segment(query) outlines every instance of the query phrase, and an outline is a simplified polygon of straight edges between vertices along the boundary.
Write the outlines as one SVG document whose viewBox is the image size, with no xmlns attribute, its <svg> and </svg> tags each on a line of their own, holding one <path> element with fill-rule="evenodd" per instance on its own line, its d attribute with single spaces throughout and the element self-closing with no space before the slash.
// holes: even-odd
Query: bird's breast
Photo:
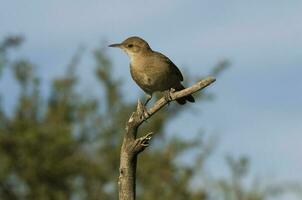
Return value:
<svg viewBox="0 0 302 200">
<path fill-rule="evenodd" d="M 152 89 L 153 81 L 152 74 L 151 76 L 149 72 L 148 74 L 148 70 L 145 69 L 136 64 L 131 63 L 130 65 L 130 69 L 131 75 L 133 79 L 144 91 L 148 93 L 152 93 Z"/>
<path fill-rule="evenodd" d="M 163 91 L 171 88 L 175 81 L 175 79 L 171 73 L 170 72 L 168 67 L 164 65 L 159 64 L 157 65 L 149 60 L 138 60 L 132 59 L 132 61 L 130 65 L 130 69 L 131 75 L 134 80 L 144 91 L 148 93 L 152 93 L 156 91 Z"/>
</svg>

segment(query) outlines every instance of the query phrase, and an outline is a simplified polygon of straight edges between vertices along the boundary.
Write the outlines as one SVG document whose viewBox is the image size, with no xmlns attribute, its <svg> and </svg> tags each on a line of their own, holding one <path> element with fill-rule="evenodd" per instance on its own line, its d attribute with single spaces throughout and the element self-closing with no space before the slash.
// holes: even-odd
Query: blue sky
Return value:
<svg viewBox="0 0 302 200">
<path fill-rule="evenodd" d="M 178 126 L 171 124 L 167 130 L 172 133 L 177 132 L 189 137 L 202 128 L 210 134 L 218 134 L 219 142 L 218 148 L 208 167 L 217 176 L 222 176 L 226 173 L 222 157 L 227 153 L 238 155 L 248 155 L 252 160 L 252 173 L 258 176 L 275 180 L 301 180 L 302 158 L 301 150 L 302 142 L 302 56 L 302 1 L 298 0 L 285 1 L 281 0 L 252 1 L 240 0 L 219 1 L 215 0 L 189 1 L 171 0 L 161 1 L 157 0 L 149 1 L 136 0 L 132 1 L 56 0 L 45 2 L 36 0 L 20 1 L 14 0 L 2 1 L 0 9 L 0 38 L 10 34 L 22 34 L 26 39 L 26 43 L 18 51 L 18 55 L 28 57 L 36 64 L 38 72 L 47 80 L 61 73 L 78 46 L 85 45 L 87 50 L 79 70 L 83 76 L 84 88 L 96 87 L 91 72 L 93 65 L 89 54 L 93 48 L 99 46 L 104 41 L 111 43 L 119 42 L 129 36 L 136 35 L 143 37 L 149 42 L 152 48 L 167 55 L 183 70 L 195 75 L 207 75 L 214 64 L 227 57 L 232 63 L 232 67 L 223 74 L 209 90 L 217 94 L 215 102 L 190 105 L 191 109 L 201 109 L 203 114 L 187 113 L 176 119 Z M 125 90 L 132 90 L 130 99 L 134 101 L 141 92 L 130 78 L 127 56 L 116 49 L 108 49 L 108 53 L 114 60 L 117 76 L 122 76 L 126 83 Z M 8 76 L 1 81 L 0 90 L 7 94 L 6 103 L 11 104 L 16 88 L 7 87 L 12 82 Z M 179 125 L 185 122 L 187 126 Z"/>
</svg>

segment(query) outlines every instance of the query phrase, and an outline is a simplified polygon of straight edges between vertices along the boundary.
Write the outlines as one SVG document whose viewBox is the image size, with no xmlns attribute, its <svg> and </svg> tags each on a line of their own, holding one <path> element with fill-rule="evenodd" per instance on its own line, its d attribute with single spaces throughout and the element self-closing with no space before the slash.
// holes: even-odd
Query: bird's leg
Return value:
<svg viewBox="0 0 302 200">
<path fill-rule="evenodd" d="M 149 117 L 147 116 L 151 115 L 149 114 L 147 109 L 146 106 L 148 103 L 152 98 L 152 94 L 146 94 L 147 99 L 146 100 L 146 101 L 143 106 L 143 114 L 145 119 Z"/>
<path fill-rule="evenodd" d="M 152 98 L 152 94 L 146 94 L 146 96 L 147 98 L 145 103 L 144 104 L 145 107 Z"/>
<path fill-rule="evenodd" d="M 164 97 L 165 99 L 168 103 L 168 105 L 171 100 L 172 102 L 172 98 L 170 94 L 174 92 L 176 90 L 174 88 L 170 88 L 170 89 L 164 91 Z"/>
</svg>

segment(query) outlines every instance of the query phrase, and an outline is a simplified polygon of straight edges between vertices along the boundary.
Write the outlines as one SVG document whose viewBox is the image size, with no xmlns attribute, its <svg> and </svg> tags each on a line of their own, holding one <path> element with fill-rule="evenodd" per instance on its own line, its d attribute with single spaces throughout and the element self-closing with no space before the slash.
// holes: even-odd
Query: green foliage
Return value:
<svg viewBox="0 0 302 200">
<path fill-rule="evenodd" d="M 11 37 L 3 41 L 0 46 L 0 70 L 6 67 L 12 71 L 21 90 L 12 113 L 4 113 L 2 104 L 0 108 L 0 199 L 9 200 L 35 200 L 100 199 L 104 200 L 117 199 L 117 182 L 119 162 L 119 152 L 125 123 L 135 108 L 135 103 L 130 103 L 125 100 L 121 88 L 122 81 L 114 76 L 110 59 L 101 48 L 94 51 L 95 67 L 95 74 L 104 94 L 100 97 L 87 97 L 84 91 L 78 91 L 78 77 L 76 73 L 76 67 L 82 54 L 81 48 L 71 60 L 65 75 L 52 80 L 50 96 L 42 96 L 39 76 L 35 72 L 34 64 L 25 59 L 8 62 L 7 53 L 9 48 L 18 46 L 23 40 L 19 37 Z M 211 199 L 215 191 L 223 191 L 222 199 L 242 199 L 235 196 L 228 198 L 241 184 L 240 180 L 247 172 L 248 161 L 244 158 L 237 163 L 230 158 L 228 162 L 234 175 L 231 184 L 225 180 L 216 181 L 219 189 L 197 186 L 191 187 L 194 176 L 203 171 L 202 168 L 213 147 L 210 142 L 206 141 L 201 137 L 188 141 L 178 137 L 168 138 L 163 132 L 167 123 L 180 113 L 184 111 L 182 107 L 172 103 L 168 109 L 164 109 L 153 117 L 141 129 L 144 133 L 152 131 L 157 134 L 151 146 L 139 157 L 137 191 L 139 199 L 149 200 L 153 199 L 166 200 L 194 200 Z M 176 160 L 186 156 L 189 151 L 197 152 L 195 157 L 190 164 L 181 164 Z M 225 60 L 214 68 L 213 74 L 217 75 L 229 65 Z M 263 200 L 262 192 L 252 191 L 249 195 L 254 197 L 245 199 Z M 213 95 L 203 93 L 195 97 L 207 100 Z"/>
<path fill-rule="evenodd" d="M 22 37 L 18 36 L 12 36 L 8 37 L 1 42 L 0 43 L 0 77 L 3 69 L 7 63 L 6 55 L 9 49 L 19 46 L 22 43 L 23 39 Z"/>
</svg>

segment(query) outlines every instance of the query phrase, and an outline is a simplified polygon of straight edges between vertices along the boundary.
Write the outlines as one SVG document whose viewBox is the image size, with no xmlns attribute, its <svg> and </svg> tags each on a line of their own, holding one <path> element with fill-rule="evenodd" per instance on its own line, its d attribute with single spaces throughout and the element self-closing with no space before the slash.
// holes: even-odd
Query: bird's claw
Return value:
<svg viewBox="0 0 302 200">
<path fill-rule="evenodd" d="M 172 93 L 176 90 L 173 88 L 170 89 L 165 91 L 164 93 L 164 97 L 165 99 L 168 103 L 168 105 L 170 101 L 172 101 L 171 93 Z"/>
<path fill-rule="evenodd" d="M 147 120 L 150 116 L 150 115 L 146 107 L 142 105 L 142 106 L 141 110 L 142 108 L 140 115 L 140 119 L 147 122 Z"/>
<path fill-rule="evenodd" d="M 137 115 L 141 120 L 146 121 L 150 116 L 150 115 L 145 105 L 142 104 L 140 100 L 138 100 L 137 109 Z"/>
<path fill-rule="evenodd" d="M 142 116 L 145 122 L 146 121 L 147 123 L 147 119 L 148 119 L 150 115 L 146 107 L 144 105 L 143 109 L 143 113 L 141 114 L 144 116 Z"/>
</svg>

